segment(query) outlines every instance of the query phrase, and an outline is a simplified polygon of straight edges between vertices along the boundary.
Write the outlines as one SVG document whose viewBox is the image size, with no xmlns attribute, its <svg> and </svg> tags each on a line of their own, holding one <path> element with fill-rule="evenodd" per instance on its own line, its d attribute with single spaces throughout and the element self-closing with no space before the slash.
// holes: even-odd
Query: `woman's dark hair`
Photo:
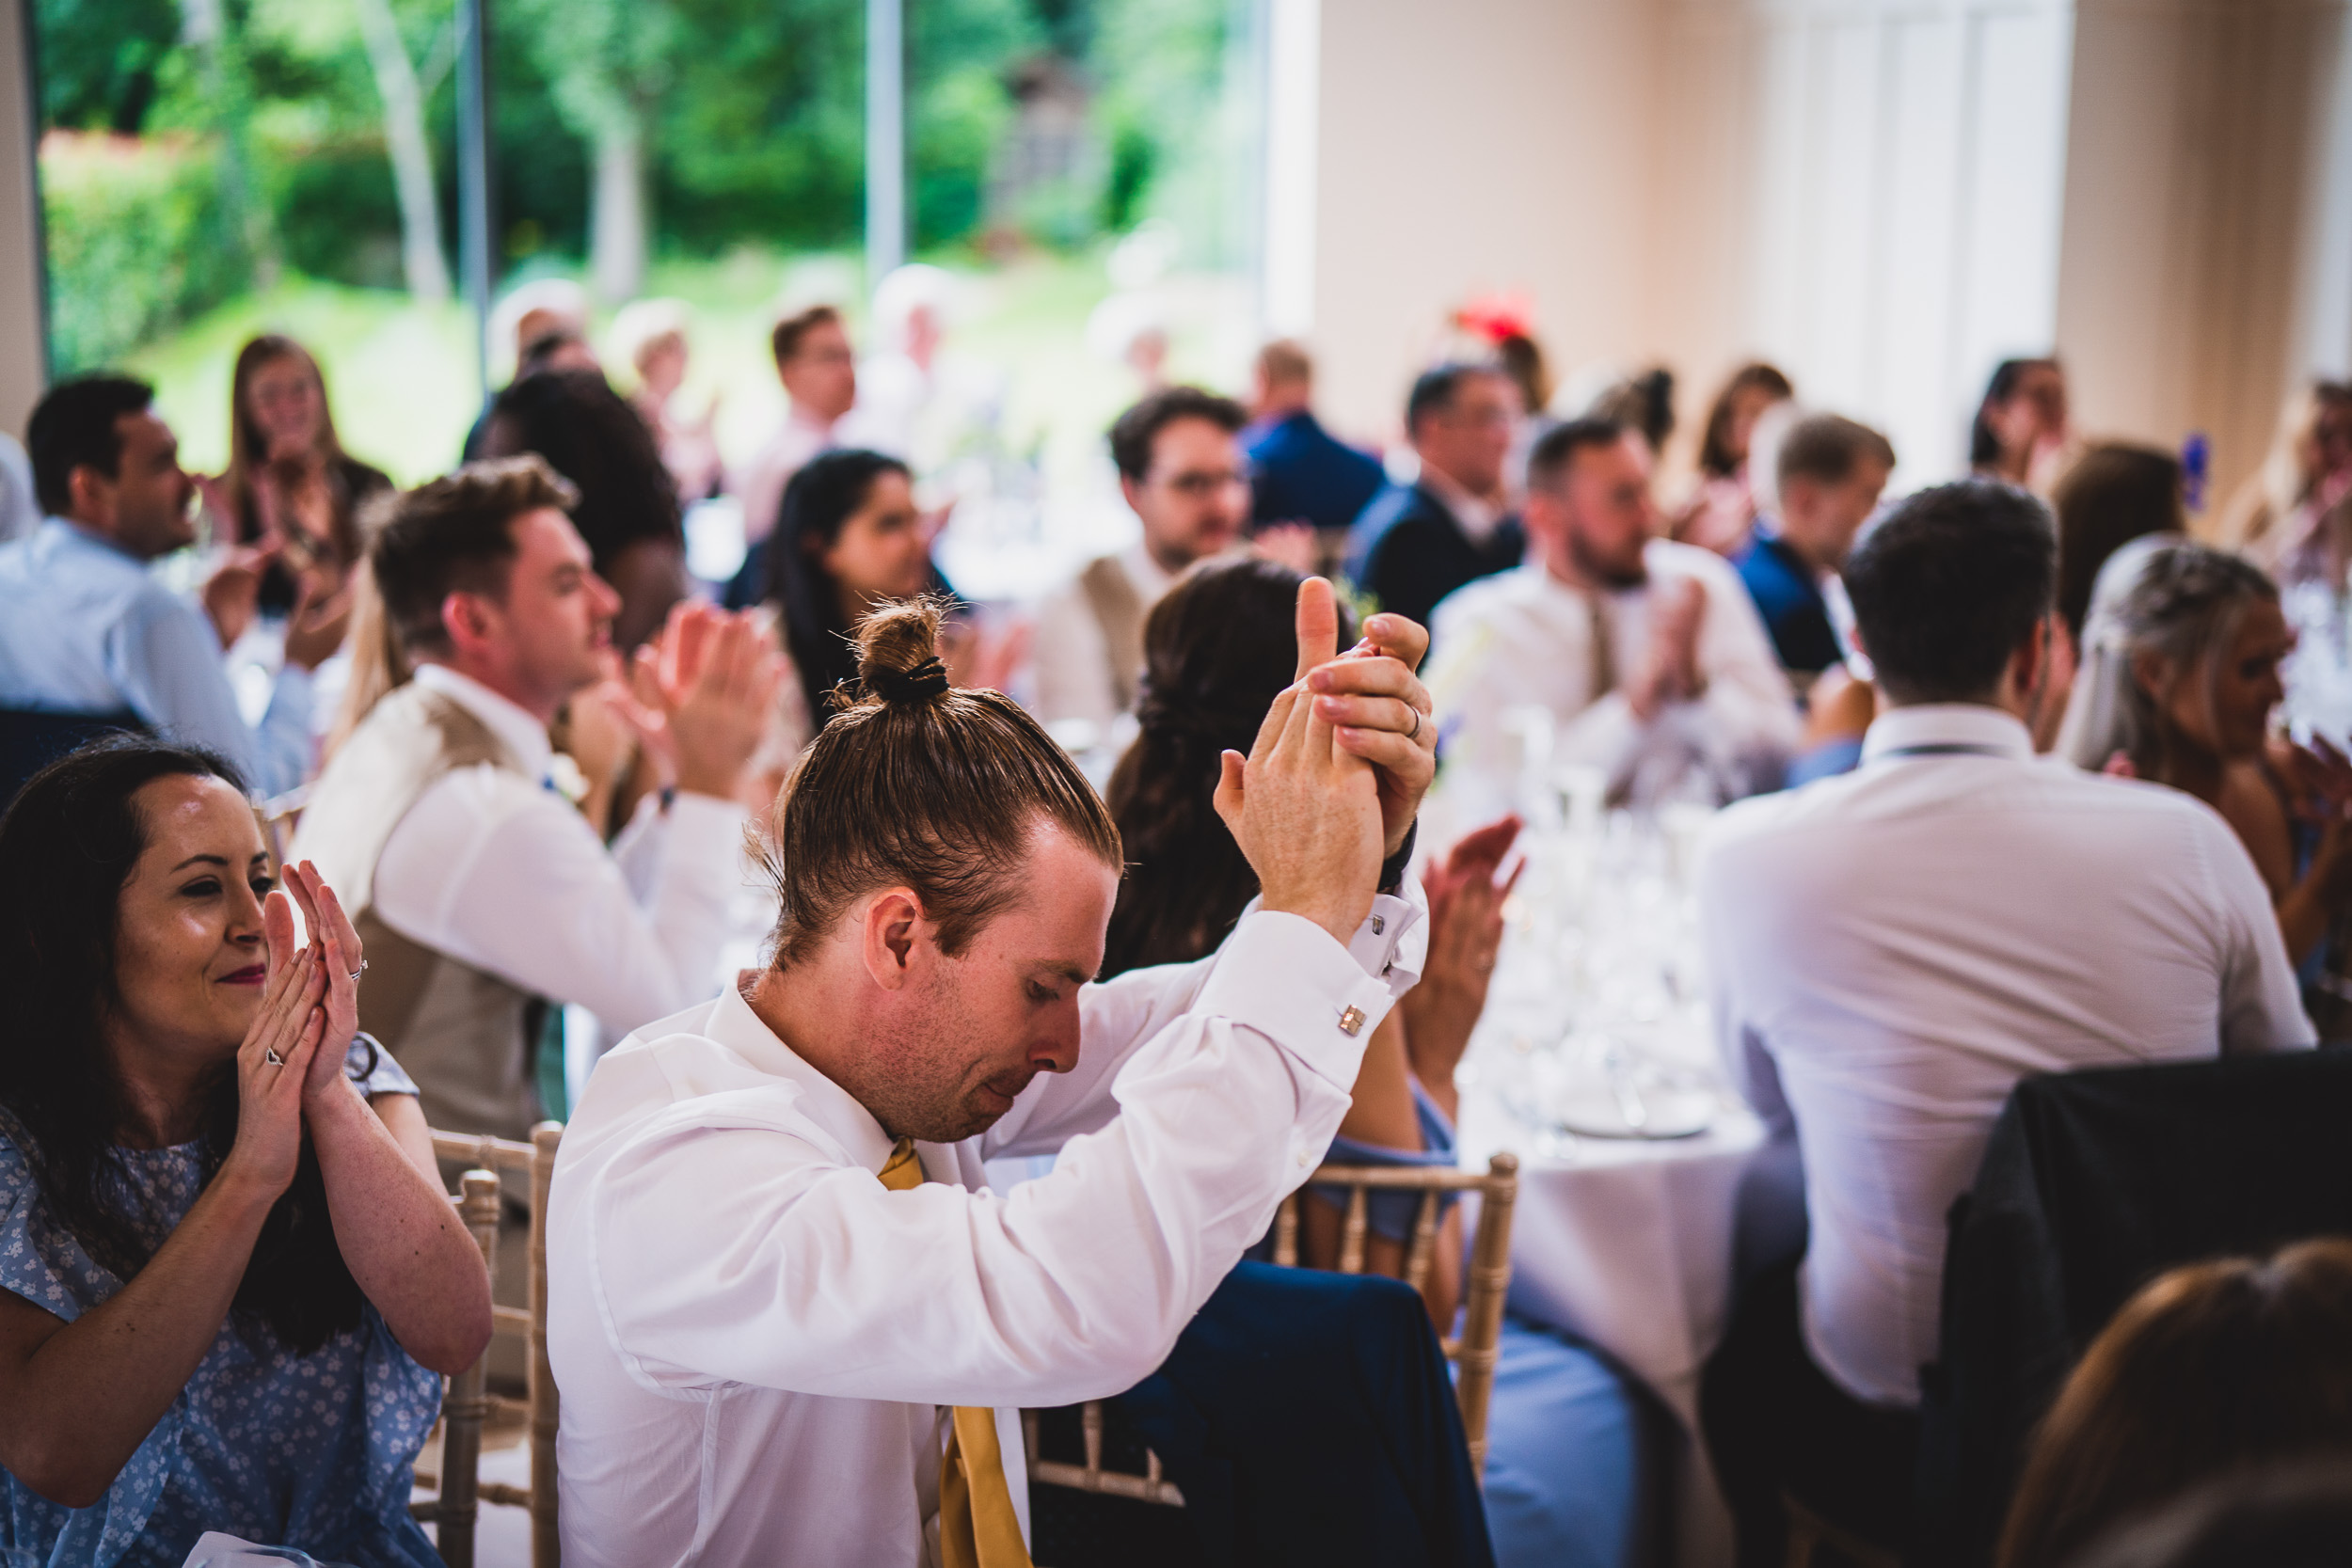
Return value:
<svg viewBox="0 0 2352 1568">
<path fill-rule="evenodd" d="M 2352 1560 L 2352 1465 L 2340 1460 L 2294 1464 L 2240 1474 L 2203 1487 L 2145 1520 L 2104 1538 L 2098 1546 L 2074 1560 L 2074 1568 L 2341 1568 Z"/>
<path fill-rule="evenodd" d="M 2095 1338 L 2038 1430 L 2000 1544 L 1999 1568 L 2058 1568 L 2115 1527 L 2153 1511 L 2198 1484 L 2289 1459 L 2352 1458 L 2352 1242 L 2331 1238 L 2292 1245 L 2267 1259 L 2223 1259 L 2174 1269 L 2142 1289 Z"/>
<path fill-rule="evenodd" d="M 23 1134 L 21 1148 L 52 1213 L 96 1261 L 127 1282 L 149 1258 L 123 1207 L 126 1190 L 117 1140 L 132 1115 L 104 1041 L 104 1019 L 117 1004 L 116 950 L 120 895 L 149 841 L 134 797 L 147 784 L 168 777 L 216 778 L 244 793 L 238 772 L 213 752 L 127 735 L 94 742 L 47 766 L 28 782 L 0 819 L 0 992 L 10 1000 L 0 1032 L 0 1102 Z M 336 1243 L 318 1160 L 306 1141 L 295 1178 L 265 1219 L 233 1300 L 235 1316 L 305 1355 L 360 1321 L 361 1294 Z M 215 1176 L 235 1140 L 239 1104 L 234 1061 L 225 1062 L 204 1089 L 200 1158 L 204 1181 Z"/>
<path fill-rule="evenodd" d="M 1112 868 L 1121 863 L 1120 837 L 1098 794 L 1033 717 L 1000 691 L 952 689 L 938 654 L 945 602 L 925 598 L 880 605 L 857 632 L 859 689 L 820 731 L 790 777 L 775 807 L 773 838 L 761 848 L 780 900 L 773 962 L 781 969 L 804 959 L 859 896 L 881 886 L 904 885 L 916 893 L 943 952 L 952 958 L 991 920 L 1027 891 L 1019 876 L 1037 823 L 1049 821 Z"/>
<path fill-rule="evenodd" d="M 1732 451 L 1731 431 L 1740 398 L 1747 392 L 1761 390 L 1775 402 L 1794 397 L 1794 387 L 1788 377 L 1775 367 L 1758 360 L 1742 366 L 1729 378 L 1713 400 L 1704 427 L 1697 465 L 1702 472 L 1712 478 L 1728 478 L 1739 469 L 1746 454 Z"/>
<path fill-rule="evenodd" d="M 502 457 L 535 452 L 578 489 L 580 499 L 570 515 L 602 573 L 625 546 L 645 538 L 683 541 L 681 511 L 675 489 L 644 419 L 594 371 L 542 371 L 520 378 L 500 393 L 493 408 L 485 456 Z"/>
<path fill-rule="evenodd" d="M 2001 456 L 2000 442 L 1989 420 L 1990 406 L 2007 402 L 2017 394 L 2018 387 L 2027 372 L 2038 368 L 2057 366 L 2057 360 L 2045 356 L 2005 359 L 1996 365 L 1972 421 L 1970 440 L 1970 465 L 1975 468 L 1996 462 Z"/>
<path fill-rule="evenodd" d="M 2052 499 L 2058 532 L 2058 610 L 2079 645 L 2098 571 L 2122 545 L 2152 533 L 2185 531 L 2182 466 L 2172 454 L 2156 449 L 2122 443 L 2107 443 L 2091 448 L 2058 481 Z"/>
<path fill-rule="evenodd" d="M 912 479 L 906 464 L 878 451 L 852 449 L 823 453 L 803 466 L 786 487 L 776 525 L 765 546 L 763 598 L 778 606 L 786 641 L 806 696 L 811 722 L 821 728 L 829 712 L 828 702 L 836 690 L 850 691 L 858 683 L 859 662 L 854 627 L 844 614 L 838 582 L 818 559 L 838 541 L 848 521 L 867 504 L 875 481 L 886 472 Z M 926 591 L 955 604 L 953 592 L 934 566 Z"/>
<path fill-rule="evenodd" d="M 1301 577 L 1287 567 L 1264 560 L 1238 559 L 1203 564 L 1179 582 L 1153 608 L 1144 626 L 1146 667 L 1138 717 L 1142 730 L 1112 773 L 1107 800 L 1130 861 L 1107 930 L 1104 977 L 1130 969 L 1199 958 L 1216 947 L 1259 889 L 1257 878 L 1212 803 L 1225 749 L 1248 752 L 1274 699 L 1294 678 L 1296 662 L 1295 607 Z M 1352 644 L 1358 635 L 1351 613 L 1340 607 L 1340 646 Z"/>
</svg>

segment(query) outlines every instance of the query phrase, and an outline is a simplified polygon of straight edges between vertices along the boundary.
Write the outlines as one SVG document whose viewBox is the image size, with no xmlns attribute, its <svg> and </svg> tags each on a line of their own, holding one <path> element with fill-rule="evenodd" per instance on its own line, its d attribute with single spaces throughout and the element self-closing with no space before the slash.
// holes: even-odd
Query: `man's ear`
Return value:
<svg viewBox="0 0 2352 1568">
<path fill-rule="evenodd" d="M 490 635 L 490 627 L 485 609 L 478 595 L 453 591 L 445 596 L 439 607 L 439 617 L 446 638 L 454 649 L 471 649 L 479 646 Z"/>
<path fill-rule="evenodd" d="M 68 492 L 71 514 L 87 522 L 108 521 L 105 500 L 111 483 L 95 466 L 80 463 L 69 470 Z"/>
<path fill-rule="evenodd" d="M 925 919 L 919 900 L 912 889 L 893 888 L 875 895 L 862 918 L 862 958 L 870 975 L 885 990 L 898 990 L 906 984 L 914 945 Z"/>
</svg>

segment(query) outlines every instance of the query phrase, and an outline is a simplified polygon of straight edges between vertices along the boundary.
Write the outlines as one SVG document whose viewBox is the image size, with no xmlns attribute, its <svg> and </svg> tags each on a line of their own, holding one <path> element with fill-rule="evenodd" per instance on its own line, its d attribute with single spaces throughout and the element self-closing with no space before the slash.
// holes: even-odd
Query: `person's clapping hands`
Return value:
<svg viewBox="0 0 2352 1568">
<path fill-rule="evenodd" d="M 1418 624 L 1401 615 L 1381 612 L 1369 618 L 1358 645 L 1306 671 L 1306 685 L 1314 694 L 1315 716 L 1333 726 L 1338 747 L 1374 765 L 1383 821 L 1383 859 L 1396 855 L 1402 848 L 1436 772 L 1437 732 L 1430 695 L 1415 673 L 1428 647 L 1428 633 Z"/>
<path fill-rule="evenodd" d="M 1259 878 L 1264 908 L 1309 918 L 1344 944 L 1369 913 L 1384 852 L 1382 797 L 1372 762 L 1339 740 L 1339 728 L 1309 689 L 1311 676 L 1331 665 L 1337 655 L 1337 612 L 1331 586 L 1319 578 L 1302 582 L 1296 602 L 1297 679 L 1274 699 L 1248 758 L 1225 751 L 1214 804 Z M 1343 697 L 1342 703 L 1385 699 Z"/>
<path fill-rule="evenodd" d="M 680 790 L 730 800 L 768 725 L 784 666 L 781 652 L 767 618 L 754 611 L 728 612 L 700 601 L 676 605 L 632 683 L 645 714 L 642 732 L 672 766 Z"/>
</svg>

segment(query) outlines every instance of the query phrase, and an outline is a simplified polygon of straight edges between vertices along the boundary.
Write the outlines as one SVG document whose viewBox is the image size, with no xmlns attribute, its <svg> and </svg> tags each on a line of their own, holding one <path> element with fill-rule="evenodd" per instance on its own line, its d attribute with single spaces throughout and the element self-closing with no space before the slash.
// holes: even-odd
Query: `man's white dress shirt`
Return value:
<svg viewBox="0 0 2352 1568">
<path fill-rule="evenodd" d="M 1105 728 L 1120 712 L 1105 630 L 1082 583 L 1073 578 L 1041 604 L 1035 617 L 1032 649 L 1035 714 L 1046 724 L 1079 719 Z M 1177 575 L 1166 571 L 1139 539 L 1113 558 L 1137 596 L 1146 616 L 1176 581 Z"/>
<path fill-rule="evenodd" d="M 1697 890 L 1722 1050 L 1751 1103 L 1801 1145 L 1811 1236 L 1802 1275 L 1804 1332 L 1815 1362 L 1856 1398 L 1885 1406 L 1916 1406 L 1919 1366 L 1936 1355 L 1947 1209 L 1972 1182 L 1994 1121 L 2023 1075 L 2311 1045 L 2313 1041 L 2268 895 L 2246 850 L 2218 815 L 2190 796 L 2156 784 L 2101 777 L 2034 754 L 2026 726 L 1990 705 L 1941 705 L 1891 709 L 1869 728 L 1857 771 L 1731 806 L 1714 822 L 1701 857 Z"/>
<path fill-rule="evenodd" d="M 313 687 L 310 671 L 286 663 L 272 680 L 265 710 L 257 725 L 248 726 L 240 711 L 216 629 L 202 610 L 167 587 L 145 562 L 64 518 L 49 517 L 25 536 L 0 546 L 0 706 L 98 714 L 129 709 L 162 737 L 215 750 L 236 765 L 250 788 L 262 795 L 279 794 L 303 783 L 312 757 Z"/>
<path fill-rule="evenodd" d="M 597 1016 L 611 1038 L 711 995 L 721 985 L 716 955 L 727 935 L 726 902 L 744 879 L 743 810 L 733 802 L 680 791 L 667 804 L 649 797 L 610 850 L 571 803 L 549 786 L 486 764 L 452 770 L 426 788 L 389 837 L 374 872 L 373 904 L 377 914 L 403 936 L 539 995 L 586 1006 Z M 445 665 L 421 665 L 414 679 L 459 703 L 498 736 L 535 779 L 545 777 L 552 753 L 544 725 L 514 703 Z"/>
<path fill-rule="evenodd" d="M 1553 760 L 1597 766 L 1620 791 L 1655 770 L 1671 776 L 1694 764 L 1739 794 L 1758 775 L 1773 778 L 1801 736 L 1794 698 L 1749 594 L 1728 564 L 1712 552 L 1657 539 L 1644 547 L 1647 582 L 1630 589 L 1588 591 L 1563 581 L 1538 561 L 1468 584 L 1439 603 L 1432 619 L 1434 656 L 1427 680 L 1440 715 L 1449 795 L 1474 797 L 1477 812 L 1513 808 L 1523 751 L 1505 727 L 1514 708 L 1547 709 L 1554 722 Z M 1656 596 L 1662 585 L 1696 581 L 1707 599 L 1696 639 L 1696 664 L 1706 689 L 1696 700 L 1668 704 L 1645 723 L 1635 716 L 1621 688 L 1647 660 Z M 1608 668 L 1597 668 L 1605 641 Z"/>
<path fill-rule="evenodd" d="M 1039 1076 L 990 1132 L 951 1146 L 917 1144 L 928 1184 L 891 1194 L 876 1179 L 893 1141 L 864 1107 L 771 1033 L 736 990 L 640 1032 L 602 1061 L 563 1141 L 549 1211 L 549 1352 L 564 1404 L 559 1449 L 564 1558 L 575 1568 L 695 1562 L 707 1568 L 908 1568 L 938 1562 L 938 1474 L 951 1405 L 996 1406 L 1002 1453 L 1021 1464 L 1018 1411 L 1121 1392 L 1158 1368 L 1186 1323 L 1321 1159 L 1345 1111 L 1364 1047 L 1392 1001 L 1417 975 L 1425 941 L 1419 903 L 1383 896 L 1349 948 L 1299 916 L 1256 910 L 1208 959 L 1135 972 L 1082 990 L 1081 1055 L 1072 1073 Z M 983 1161 L 1059 1151 L 1053 1172 L 998 1196 L 986 1188 Z M 1026 1532 L 1026 1484 L 1015 1473 L 1010 1489 Z"/>
</svg>

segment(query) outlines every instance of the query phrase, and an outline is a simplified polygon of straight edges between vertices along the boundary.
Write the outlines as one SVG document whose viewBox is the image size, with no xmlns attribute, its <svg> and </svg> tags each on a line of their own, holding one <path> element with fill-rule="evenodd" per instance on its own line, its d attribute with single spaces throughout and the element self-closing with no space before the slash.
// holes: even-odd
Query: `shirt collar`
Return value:
<svg viewBox="0 0 2352 1568">
<path fill-rule="evenodd" d="M 434 662 L 421 662 L 412 677 L 421 686 L 453 700 L 485 725 L 513 753 L 525 771 L 535 779 L 546 774 L 552 758 L 552 748 L 544 724 L 509 699 L 448 666 Z"/>
<path fill-rule="evenodd" d="M 763 1022 L 741 993 L 739 977 L 723 988 L 708 1024 L 708 1037 L 738 1054 L 758 1070 L 791 1083 L 802 1092 L 798 1109 L 838 1142 L 855 1162 L 878 1173 L 894 1151 L 895 1142 L 861 1102 L 801 1056 Z"/>
<path fill-rule="evenodd" d="M 1176 577 L 1161 566 L 1143 541 L 1137 540 L 1120 558 L 1121 563 L 1139 593 L 1146 600 L 1154 603 L 1173 586 Z"/>
<path fill-rule="evenodd" d="M 72 519 L 53 515 L 42 518 L 39 531 L 48 537 L 50 550 L 73 547 L 86 549 L 126 563 L 144 571 L 147 563 L 116 542 L 83 527 Z"/>
<path fill-rule="evenodd" d="M 1502 515 L 1494 507 L 1471 494 L 1434 466 L 1423 463 L 1419 482 L 1452 515 L 1464 533 L 1474 541 L 1485 541 L 1502 522 Z"/>
<path fill-rule="evenodd" d="M 2021 721 L 2004 710 L 1983 704 L 1926 704 L 1891 708 L 1875 719 L 1865 735 L 1860 765 L 1865 766 L 1885 757 L 1906 753 L 1974 752 L 2016 761 L 2031 761 L 2034 755 L 2031 734 Z"/>
</svg>

